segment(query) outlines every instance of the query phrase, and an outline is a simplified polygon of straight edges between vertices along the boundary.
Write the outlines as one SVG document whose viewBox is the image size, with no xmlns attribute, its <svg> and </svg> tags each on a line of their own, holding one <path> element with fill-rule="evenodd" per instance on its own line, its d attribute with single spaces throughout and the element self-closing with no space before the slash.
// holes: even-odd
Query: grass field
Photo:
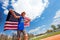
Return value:
<svg viewBox="0 0 60 40">
<path fill-rule="evenodd" d="M 45 38 L 52 36 L 59 34 L 60 34 L 60 31 L 56 31 L 58 32 L 47 33 L 43 35 L 32 38 L 29 40 L 39 40 Z"/>
</svg>

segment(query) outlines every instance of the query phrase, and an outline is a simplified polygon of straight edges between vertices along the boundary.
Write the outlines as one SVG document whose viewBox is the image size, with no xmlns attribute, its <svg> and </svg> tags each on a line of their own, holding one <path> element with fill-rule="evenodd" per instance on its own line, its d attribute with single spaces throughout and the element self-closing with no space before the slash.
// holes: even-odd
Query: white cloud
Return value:
<svg viewBox="0 0 60 40">
<path fill-rule="evenodd" d="M 11 5 L 15 8 L 13 9 L 19 13 L 22 13 L 20 12 L 25 11 L 28 17 L 29 17 L 33 20 L 34 19 L 38 16 L 40 16 L 49 3 L 48 0 L 45 0 L 43 4 L 42 0 L 37 0 L 39 1 L 35 0 L 19 0 L 14 4 Z"/>
<path fill-rule="evenodd" d="M 44 33 L 46 29 L 44 28 L 41 30 L 41 27 L 44 27 L 47 25 L 43 25 L 41 26 L 40 26 L 34 29 L 32 29 L 27 33 L 31 33 L 35 35 L 39 34 Z"/>
<path fill-rule="evenodd" d="M 30 30 L 29 33 L 36 32 L 40 30 L 40 27 L 37 27 L 37 28 Z"/>
<path fill-rule="evenodd" d="M 60 11 L 59 9 L 56 13 L 55 17 L 54 15 L 54 19 L 52 23 L 52 24 L 56 25 L 60 24 Z"/>
<path fill-rule="evenodd" d="M 59 9 L 56 13 L 56 14 L 54 18 L 59 18 L 60 16 L 60 11 Z"/>
<path fill-rule="evenodd" d="M 17 34 L 17 31 L 11 31 L 11 33 Z"/>
<path fill-rule="evenodd" d="M 51 23 L 54 25 L 56 25 L 60 24 L 60 18 L 56 18 L 58 19 L 53 19 L 55 20 Z"/>
<path fill-rule="evenodd" d="M 4 9 L 4 14 L 6 14 L 7 16 L 8 12 L 7 7 L 9 4 L 8 5 L 9 1 L 10 0 L 4 0 L 0 1 L 4 4 L 2 4 L 2 8 Z"/>
<path fill-rule="evenodd" d="M 3 32 L 0 32 L 0 34 L 2 34 L 7 35 Z"/>
<path fill-rule="evenodd" d="M 11 0 L 11 3 L 15 3 L 15 0 Z"/>
<path fill-rule="evenodd" d="M 7 9 L 3 12 L 7 15 L 9 11 Z"/>
<path fill-rule="evenodd" d="M 1 6 L 6 7 L 10 4 L 7 4 L 10 2 L 8 1 L 10 0 L 7 0 L 3 1 L 3 5 Z"/>
<path fill-rule="evenodd" d="M 33 20 L 38 17 L 40 17 L 45 8 L 48 7 L 49 1 L 48 0 L 44 0 L 44 4 L 42 0 L 37 0 L 39 1 L 35 0 L 19 0 L 16 2 L 15 0 L 11 0 L 12 5 L 11 3 L 11 5 L 14 9 L 16 12 L 21 13 L 23 11 L 25 11 L 27 15 L 27 16 L 31 18 L 31 20 Z M 8 10 L 6 8 L 9 4 L 9 0 L 4 0 L 3 3 L 4 3 L 2 7 L 3 8 L 6 10 Z M 5 14 L 6 14 L 6 13 L 5 12 Z"/>
</svg>

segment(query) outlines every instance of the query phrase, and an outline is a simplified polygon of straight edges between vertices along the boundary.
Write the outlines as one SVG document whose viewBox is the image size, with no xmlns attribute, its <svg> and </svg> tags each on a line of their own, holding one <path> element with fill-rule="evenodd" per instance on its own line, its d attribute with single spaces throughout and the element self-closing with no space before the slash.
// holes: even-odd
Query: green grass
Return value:
<svg viewBox="0 0 60 40">
<path fill-rule="evenodd" d="M 44 36 L 40 36 L 35 38 L 32 38 L 32 40 L 39 40 L 45 38 L 52 36 L 59 34 L 60 34 L 60 31 L 56 32 L 48 33 L 44 34 Z"/>
</svg>

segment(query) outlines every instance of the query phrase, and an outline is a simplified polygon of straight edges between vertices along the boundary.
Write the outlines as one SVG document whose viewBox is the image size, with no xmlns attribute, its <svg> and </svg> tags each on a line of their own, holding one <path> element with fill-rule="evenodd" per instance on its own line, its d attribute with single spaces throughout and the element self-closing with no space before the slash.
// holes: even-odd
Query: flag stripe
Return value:
<svg viewBox="0 0 60 40">
<path fill-rule="evenodd" d="M 6 21 L 6 23 L 19 23 L 17 22 L 16 22 Z"/>
<path fill-rule="evenodd" d="M 18 25 L 18 22 L 6 22 L 5 25 L 7 24 L 7 25 L 11 24 L 12 25 Z M 29 21 L 28 23 L 24 23 L 24 26 L 28 26 L 30 23 Z"/>
<path fill-rule="evenodd" d="M 3 29 L 7 30 L 17 30 L 17 28 L 11 28 L 10 28 L 7 27 Z"/>
<path fill-rule="evenodd" d="M 17 28 L 17 26 L 11 27 L 13 26 L 5 26 L 5 28 Z"/>
<path fill-rule="evenodd" d="M 7 21 L 9 22 L 6 22 L 4 26 L 5 26 L 4 29 L 5 30 L 17 30 L 18 24 L 18 22 L 13 22 Z M 24 27 L 28 27 L 30 23 L 28 22 L 29 23 L 24 23 Z"/>
</svg>

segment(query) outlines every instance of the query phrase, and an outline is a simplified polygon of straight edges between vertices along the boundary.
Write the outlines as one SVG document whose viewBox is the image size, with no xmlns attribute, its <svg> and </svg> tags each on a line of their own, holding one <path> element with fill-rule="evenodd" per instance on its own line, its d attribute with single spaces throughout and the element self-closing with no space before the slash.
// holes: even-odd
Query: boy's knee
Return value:
<svg viewBox="0 0 60 40">
<path fill-rule="evenodd" d="M 23 35 L 26 36 L 28 36 L 28 34 Z"/>
<path fill-rule="evenodd" d="M 29 39 L 28 34 L 25 34 L 24 36 L 24 40 L 28 40 Z"/>
</svg>

